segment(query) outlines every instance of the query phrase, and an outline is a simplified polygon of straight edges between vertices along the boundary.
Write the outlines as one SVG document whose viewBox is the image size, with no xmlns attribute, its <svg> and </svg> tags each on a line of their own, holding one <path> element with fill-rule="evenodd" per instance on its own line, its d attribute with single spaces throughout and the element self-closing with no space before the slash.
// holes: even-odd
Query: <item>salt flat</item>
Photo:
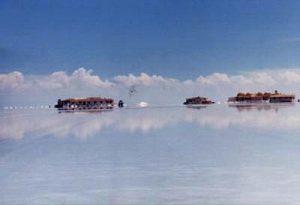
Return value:
<svg viewBox="0 0 300 205">
<path fill-rule="evenodd" d="M 160 204 L 299 204 L 300 178 L 300 107 L 296 105 L 292 106 L 275 106 L 229 107 L 225 105 L 215 105 L 199 109 L 180 107 L 174 107 L 131 109 L 117 109 L 108 112 L 84 113 L 59 113 L 55 110 L 1 110 L 0 118 L 0 204 L 8 205 L 29 204 Z"/>
</svg>

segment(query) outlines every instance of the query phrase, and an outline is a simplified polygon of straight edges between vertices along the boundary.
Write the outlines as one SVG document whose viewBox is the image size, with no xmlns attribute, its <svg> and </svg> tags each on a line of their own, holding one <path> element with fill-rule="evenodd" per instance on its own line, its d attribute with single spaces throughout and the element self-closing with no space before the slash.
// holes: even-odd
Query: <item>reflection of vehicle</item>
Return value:
<svg viewBox="0 0 300 205">
<path fill-rule="evenodd" d="M 205 106 L 206 105 L 212 104 L 216 103 L 212 101 L 207 99 L 206 97 L 202 97 L 198 96 L 198 97 L 187 98 L 185 102 L 183 104 L 189 107 Z"/>
<path fill-rule="evenodd" d="M 87 98 L 71 98 L 63 100 L 59 99 L 57 102 L 57 105 L 55 105 L 55 108 L 57 108 L 60 110 L 71 110 L 69 111 L 76 110 L 111 110 L 113 107 L 113 103 L 114 103 L 113 99 L 109 98 L 91 97 Z"/>
<path fill-rule="evenodd" d="M 229 97 L 228 99 L 228 103 L 231 104 L 252 104 L 259 103 L 257 104 L 266 103 L 289 103 L 294 102 L 295 98 L 295 95 L 284 94 L 280 93 L 279 94 L 277 90 L 276 89 L 274 93 L 264 92 L 266 93 L 257 92 L 259 93 L 239 93 L 234 97 Z"/>
</svg>

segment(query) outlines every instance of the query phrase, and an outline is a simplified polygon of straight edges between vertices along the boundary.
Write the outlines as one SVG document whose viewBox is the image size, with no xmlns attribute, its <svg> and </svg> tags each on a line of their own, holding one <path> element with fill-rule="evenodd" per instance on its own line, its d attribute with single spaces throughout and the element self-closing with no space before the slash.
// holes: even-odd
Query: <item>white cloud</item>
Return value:
<svg viewBox="0 0 300 205">
<path fill-rule="evenodd" d="M 123 84 L 126 86 L 138 85 L 142 85 L 147 86 L 156 85 L 161 84 L 159 85 L 166 84 L 164 85 L 177 82 L 175 79 L 167 78 L 157 75 L 153 75 L 151 76 L 145 73 L 142 73 L 138 76 L 136 76 L 132 74 L 129 74 L 127 77 L 126 75 L 118 76 L 114 77 L 114 80 L 119 83 Z"/>
<path fill-rule="evenodd" d="M 298 83 L 300 82 L 300 71 L 295 71 L 297 70 L 292 71 L 290 70 L 285 70 L 287 71 L 282 71 L 279 75 L 280 79 L 281 77 L 282 79 L 285 84 Z"/>
<path fill-rule="evenodd" d="M 250 74 L 250 77 L 252 81 L 252 83 L 256 84 L 269 86 L 272 85 L 276 84 L 276 82 L 270 74 L 266 72 L 255 72 Z"/>
<path fill-rule="evenodd" d="M 200 76 L 195 79 L 189 79 L 181 81 L 173 78 L 168 78 L 158 75 L 149 75 L 145 73 L 138 75 L 128 74 L 130 75 L 121 75 L 108 79 L 103 79 L 89 70 L 84 68 L 80 68 L 69 74 L 63 71 L 59 71 L 46 75 L 25 75 L 17 71 L 6 74 L 0 74 L 0 92 L 3 96 L 7 93 L 17 94 L 21 93 L 29 96 L 33 93 L 38 96 L 45 96 L 45 93 L 52 93 L 51 101 L 59 97 L 70 97 L 77 96 L 100 95 L 134 101 L 151 101 L 150 103 L 156 102 L 177 104 L 182 102 L 186 97 L 197 95 L 204 95 L 218 101 L 226 100 L 228 96 L 233 95 L 238 91 L 272 91 L 276 89 L 280 91 L 298 94 L 297 91 L 300 90 L 300 69 L 285 69 L 267 70 L 247 72 L 231 75 L 224 73 L 215 73 L 205 76 Z M 128 96 L 130 86 L 135 86 L 137 91 L 133 99 Z M 43 102 L 47 103 L 45 99 Z"/>
<path fill-rule="evenodd" d="M 282 70 L 278 70 L 277 72 L 269 71 L 255 71 L 237 75 L 228 75 L 224 73 L 214 73 L 210 75 L 203 77 L 205 76 L 199 76 L 195 81 L 201 84 L 212 85 L 228 84 L 241 86 L 239 85 L 258 85 L 271 86 L 279 82 L 274 79 L 274 77 L 282 72 Z"/>
<path fill-rule="evenodd" d="M 69 75 L 63 71 L 58 71 L 53 73 L 49 75 L 28 75 L 24 76 L 21 72 L 16 71 L 6 74 L 0 74 L 0 90 L 12 90 L 37 89 L 55 89 L 64 88 L 62 89 L 71 88 L 106 88 L 110 87 L 114 84 L 106 80 L 102 80 L 99 76 L 92 74 L 92 70 L 87 70 L 84 68 L 79 68 Z"/>
<path fill-rule="evenodd" d="M 112 86 L 112 83 L 106 80 L 107 81 L 103 81 L 100 77 L 96 75 L 92 75 L 92 70 L 87 70 L 84 68 L 80 68 L 76 70 L 75 70 L 70 77 L 71 84 L 72 83 L 76 83 L 81 86 L 98 87 L 104 87 L 104 88 Z"/>
<path fill-rule="evenodd" d="M 7 74 L 0 74 L 0 90 L 7 90 L 5 89 L 12 90 L 18 90 L 22 89 L 26 87 L 24 83 L 24 77 L 22 73 L 17 71 L 12 72 Z"/>
<path fill-rule="evenodd" d="M 196 79 L 196 81 L 200 83 L 200 84 L 217 85 L 223 83 L 232 83 L 230 78 L 229 78 L 227 74 L 221 73 L 214 73 L 205 77 L 201 76 Z"/>
<path fill-rule="evenodd" d="M 58 71 L 53 73 L 48 76 L 37 76 L 31 77 L 31 80 L 29 80 L 31 86 L 36 86 L 40 88 L 47 89 L 54 89 L 65 88 L 69 86 L 70 78 L 66 73 L 62 71 Z"/>
</svg>

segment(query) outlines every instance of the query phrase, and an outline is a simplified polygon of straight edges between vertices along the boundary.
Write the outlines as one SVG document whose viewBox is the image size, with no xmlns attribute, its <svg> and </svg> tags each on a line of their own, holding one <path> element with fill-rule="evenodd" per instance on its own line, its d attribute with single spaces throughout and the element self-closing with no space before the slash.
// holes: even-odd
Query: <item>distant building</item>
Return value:
<svg viewBox="0 0 300 205">
<path fill-rule="evenodd" d="M 234 97 L 229 97 L 228 100 L 229 103 L 273 103 L 289 103 L 294 102 L 295 98 L 295 95 L 291 94 L 285 94 L 279 93 L 276 89 L 274 93 L 265 92 L 265 93 L 258 92 L 256 93 L 239 93 Z"/>
<path fill-rule="evenodd" d="M 202 105 L 212 104 L 216 103 L 212 101 L 207 99 L 206 97 L 202 97 L 198 96 L 198 97 L 187 98 L 185 102 L 182 104 L 187 105 Z"/>
<path fill-rule="evenodd" d="M 86 98 L 71 98 L 63 100 L 59 99 L 57 102 L 57 105 L 55 105 L 55 108 L 57 108 L 60 110 L 107 110 L 112 109 L 114 104 L 114 100 L 110 98 L 93 97 L 90 97 Z"/>
<path fill-rule="evenodd" d="M 275 95 L 272 95 L 270 98 L 270 103 L 279 103 L 290 102 L 294 102 L 295 100 L 295 95 L 279 94 Z"/>
</svg>

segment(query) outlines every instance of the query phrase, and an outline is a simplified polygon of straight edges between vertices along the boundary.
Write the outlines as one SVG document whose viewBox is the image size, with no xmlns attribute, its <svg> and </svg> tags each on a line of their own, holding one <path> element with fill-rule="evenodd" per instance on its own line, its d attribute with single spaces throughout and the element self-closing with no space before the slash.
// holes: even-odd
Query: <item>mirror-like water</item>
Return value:
<svg viewBox="0 0 300 205">
<path fill-rule="evenodd" d="M 224 105 L 216 105 L 207 108 L 191 109 L 182 107 L 166 108 L 123 109 L 100 113 L 58 113 L 52 110 L 18 111 L 0 111 L 0 204 L 8 205 L 29 204 L 165 204 L 300 204 L 300 176 L 300 107 L 292 106 L 228 107 Z"/>
</svg>

